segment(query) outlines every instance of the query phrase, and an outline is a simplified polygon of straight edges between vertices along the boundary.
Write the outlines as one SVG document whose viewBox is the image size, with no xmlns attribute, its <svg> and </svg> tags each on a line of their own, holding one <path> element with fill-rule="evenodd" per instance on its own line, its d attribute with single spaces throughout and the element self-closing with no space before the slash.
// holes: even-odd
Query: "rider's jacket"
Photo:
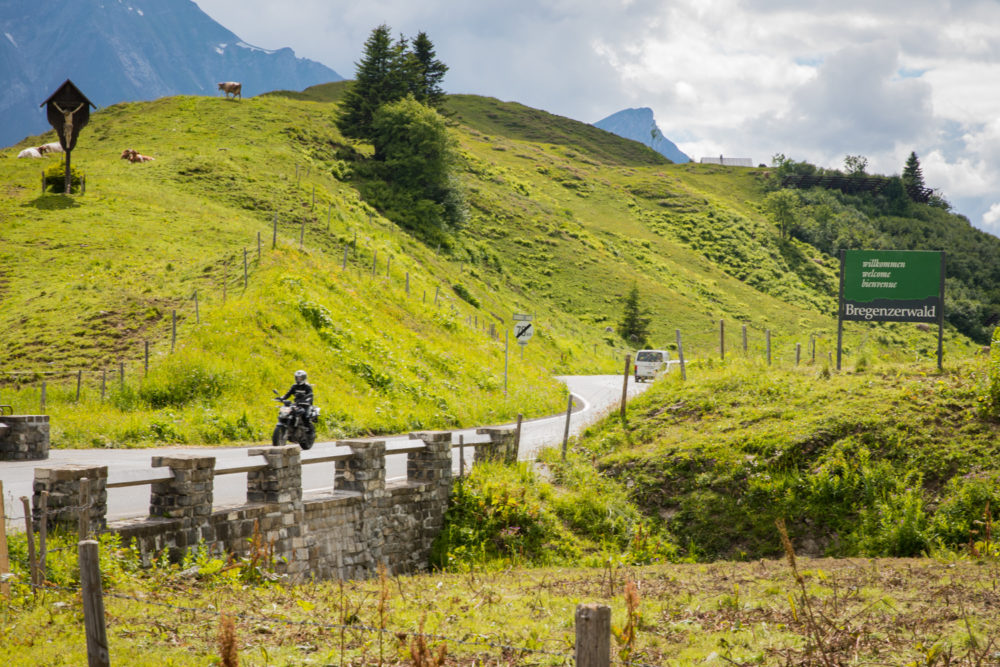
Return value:
<svg viewBox="0 0 1000 667">
<path fill-rule="evenodd" d="M 309 405 L 313 405 L 313 390 L 310 384 L 306 382 L 293 384 L 283 397 L 281 398 L 287 400 L 289 397 L 294 395 L 294 403 L 298 405 L 302 404 Z"/>
</svg>

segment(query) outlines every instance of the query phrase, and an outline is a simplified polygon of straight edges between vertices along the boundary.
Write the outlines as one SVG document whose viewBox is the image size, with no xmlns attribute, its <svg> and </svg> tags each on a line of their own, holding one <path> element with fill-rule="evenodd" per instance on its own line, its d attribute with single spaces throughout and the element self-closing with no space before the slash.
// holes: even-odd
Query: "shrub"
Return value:
<svg viewBox="0 0 1000 667">
<path fill-rule="evenodd" d="M 43 190 L 52 192 L 63 193 L 65 186 L 65 163 L 60 161 L 53 164 L 46 168 L 43 173 Z M 81 171 L 71 165 L 70 171 L 71 177 L 71 193 L 77 193 L 81 191 L 84 183 L 84 177 Z"/>
<path fill-rule="evenodd" d="M 469 291 L 464 285 L 456 283 L 452 287 L 453 291 L 462 299 L 474 307 L 478 308 L 480 306 L 480 302 Z"/>
</svg>

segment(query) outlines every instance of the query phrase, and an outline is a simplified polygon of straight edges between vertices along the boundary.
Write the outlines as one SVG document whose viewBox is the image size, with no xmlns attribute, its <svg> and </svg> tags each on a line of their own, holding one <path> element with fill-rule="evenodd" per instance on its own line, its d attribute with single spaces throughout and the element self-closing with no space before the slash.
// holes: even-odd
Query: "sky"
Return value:
<svg viewBox="0 0 1000 667">
<path fill-rule="evenodd" d="M 629 107 L 651 107 L 660 130 L 694 160 L 707 156 L 747 157 L 768 165 L 776 154 L 826 167 L 842 168 L 845 155 L 864 155 L 869 161 L 868 173 L 900 174 L 911 150 L 918 154 L 926 185 L 935 189 L 975 226 L 1000 237 L 1000 86 L 990 85 L 1000 77 L 1000 3 L 996 0 L 429 0 L 293 0 L 195 0 L 204 12 L 252 45 L 270 49 L 291 47 L 298 56 L 321 62 L 351 79 L 371 29 L 383 23 L 408 38 L 425 31 L 449 70 L 443 85 L 447 92 L 487 95 L 590 123 Z"/>
</svg>

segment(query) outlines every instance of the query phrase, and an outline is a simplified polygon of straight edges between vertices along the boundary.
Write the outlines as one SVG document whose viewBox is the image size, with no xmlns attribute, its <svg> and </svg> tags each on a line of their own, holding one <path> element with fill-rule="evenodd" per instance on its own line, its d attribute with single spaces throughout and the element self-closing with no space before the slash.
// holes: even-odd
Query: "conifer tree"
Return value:
<svg viewBox="0 0 1000 667">
<path fill-rule="evenodd" d="M 391 38 L 389 25 L 383 24 L 374 29 L 365 44 L 362 59 L 356 65 L 355 79 L 346 92 L 337 121 L 338 127 L 345 136 L 358 139 L 367 139 L 371 133 L 372 119 L 377 109 L 385 103 L 395 101 L 405 96 L 407 91 L 404 75 L 400 70 L 401 63 L 405 62 L 406 42 L 403 38 L 394 43 Z"/>
<path fill-rule="evenodd" d="M 903 185 L 907 191 L 914 189 L 924 189 L 925 185 L 920 164 L 917 156 L 915 152 L 911 151 L 904 168 L 902 176 Z"/>
<path fill-rule="evenodd" d="M 412 46 L 416 69 L 416 79 L 413 92 L 416 100 L 434 108 L 440 108 L 444 99 L 444 92 L 441 87 L 441 82 L 448 69 L 446 65 L 435 57 L 436 56 L 433 44 L 425 32 L 421 31 L 413 41 Z"/>
<path fill-rule="evenodd" d="M 623 339 L 640 347 L 645 347 L 648 338 L 651 319 L 645 310 L 641 308 L 639 300 L 639 291 L 637 286 L 634 282 L 625 299 L 622 319 L 619 325 L 619 332 Z"/>
</svg>

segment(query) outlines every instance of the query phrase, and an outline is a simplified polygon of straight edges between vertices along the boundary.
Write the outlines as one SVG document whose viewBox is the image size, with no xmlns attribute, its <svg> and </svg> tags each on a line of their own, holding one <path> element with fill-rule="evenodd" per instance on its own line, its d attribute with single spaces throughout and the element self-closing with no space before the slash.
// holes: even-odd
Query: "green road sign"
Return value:
<svg viewBox="0 0 1000 667">
<path fill-rule="evenodd" d="M 934 251 L 861 250 L 847 250 L 843 254 L 840 306 L 840 320 L 854 321 L 938 322 L 942 315 L 943 301 L 943 253 Z"/>
</svg>

